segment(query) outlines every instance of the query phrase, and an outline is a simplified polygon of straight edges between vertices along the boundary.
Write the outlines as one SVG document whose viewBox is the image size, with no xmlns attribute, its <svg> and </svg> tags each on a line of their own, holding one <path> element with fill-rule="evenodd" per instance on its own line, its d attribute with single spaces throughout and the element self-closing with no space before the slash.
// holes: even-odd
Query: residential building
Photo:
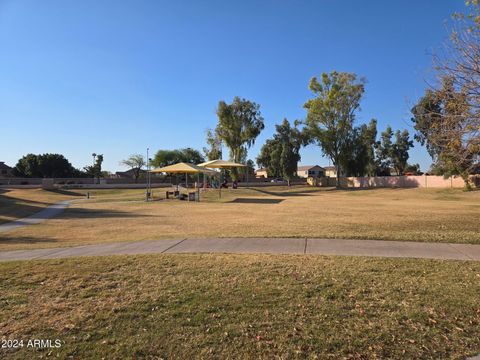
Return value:
<svg viewBox="0 0 480 360">
<path fill-rule="evenodd" d="M 326 166 L 325 169 L 325 176 L 328 177 L 336 178 L 337 174 L 335 166 Z"/>
<path fill-rule="evenodd" d="M 135 171 L 132 169 L 130 169 L 126 171 L 117 171 L 113 177 L 118 178 L 132 178 L 133 180 Z M 147 171 L 142 169 L 140 171 L 140 178 L 145 178 Z"/>
<path fill-rule="evenodd" d="M 267 169 L 263 168 L 262 168 L 255 170 L 255 177 L 258 178 L 268 178 L 268 174 Z"/>
<path fill-rule="evenodd" d="M 297 171 L 296 173 L 298 177 L 305 178 L 312 177 L 316 178 L 317 177 L 324 177 L 325 175 L 325 170 L 324 168 L 317 165 L 310 165 L 306 166 L 298 166 Z"/>
<path fill-rule="evenodd" d="M 0 162 L 0 177 L 13 177 L 13 168 L 12 168 L 4 163 L 5 162 Z"/>
</svg>

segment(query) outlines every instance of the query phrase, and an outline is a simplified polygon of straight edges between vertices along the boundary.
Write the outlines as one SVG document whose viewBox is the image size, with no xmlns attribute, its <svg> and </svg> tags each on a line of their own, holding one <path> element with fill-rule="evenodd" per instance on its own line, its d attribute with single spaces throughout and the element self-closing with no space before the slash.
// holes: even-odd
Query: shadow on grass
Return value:
<svg viewBox="0 0 480 360">
<path fill-rule="evenodd" d="M 58 241 L 50 238 L 40 238 L 28 237 L 10 236 L 6 234 L 4 235 L 0 235 L 0 244 L 4 245 L 13 244 L 28 244 L 49 243 L 54 243 Z"/>
<path fill-rule="evenodd" d="M 59 219 L 80 219 L 103 218 L 130 218 L 153 217 L 159 217 L 147 214 L 139 214 L 132 212 L 104 209 L 91 209 L 73 208 L 69 208 L 56 218 Z"/>
<path fill-rule="evenodd" d="M 281 199 L 272 199 L 252 198 L 236 198 L 236 199 L 229 202 L 230 203 L 242 203 L 249 204 L 253 203 L 262 204 L 277 204 L 285 200 Z"/>
<path fill-rule="evenodd" d="M 285 191 L 287 192 L 277 191 L 268 191 L 263 189 L 257 188 L 251 188 L 252 190 L 269 195 L 282 197 L 305 196 L 310 196 L 314 193 L 322 192 L 327 190 L 329 189 L 322 189 L 316 188 L 309 190 Z"/>
<path fill-rule="evenodd" d="M 85 197 L 87 192 L 83 193 L 75 191 L 68 190 L 62 189 L 47 189 L 46 191 L 53 193 L 64 195 L 73 196 L 80 196 Z"/>
</svg>

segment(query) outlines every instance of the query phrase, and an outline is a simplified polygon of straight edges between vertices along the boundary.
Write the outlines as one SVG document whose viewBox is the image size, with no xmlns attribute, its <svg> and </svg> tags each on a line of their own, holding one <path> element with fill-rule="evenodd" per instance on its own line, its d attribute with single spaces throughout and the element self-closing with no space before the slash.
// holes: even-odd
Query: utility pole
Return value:
<svg viewBox="0 0 480 360">
<path fill-rule="evenodd" d="M 150 162 L 149 153 L 149 149 L 147 146 L 147 175 L 146 194 L 146 201 L 149 201 L 151 196 L 151 189 L 150 170 Z"/>
</svg>

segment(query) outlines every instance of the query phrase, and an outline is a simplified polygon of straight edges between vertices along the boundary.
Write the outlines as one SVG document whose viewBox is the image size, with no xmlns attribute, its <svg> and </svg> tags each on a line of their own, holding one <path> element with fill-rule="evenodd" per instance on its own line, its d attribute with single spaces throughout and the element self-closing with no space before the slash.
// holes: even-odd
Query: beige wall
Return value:
<svg viewBox="0 0 480 360">
<path fill-rule="evenodd" d="M 259 171 L 257 170 L 255 174 L 255 177 L 258 178 L 267 178 L 268 176 L 267 171 Z"/>
<path fill-rule="evenodd" d="M 341 185 L 344 187 L 367 188 L 372 187 L 399 187 L 406 188 L 410 187 L 427 188 L 462 188 L 466 185 L 461 177 L 453 177 L 445 179 L 441 176 L 424 176 L 397 176 L 375 177 L 344 177 L 340 179 Z M 319 181 L 317 186 L 336 186 L 336 178 L 325 178 L 326 180 Z"/>
</svg>

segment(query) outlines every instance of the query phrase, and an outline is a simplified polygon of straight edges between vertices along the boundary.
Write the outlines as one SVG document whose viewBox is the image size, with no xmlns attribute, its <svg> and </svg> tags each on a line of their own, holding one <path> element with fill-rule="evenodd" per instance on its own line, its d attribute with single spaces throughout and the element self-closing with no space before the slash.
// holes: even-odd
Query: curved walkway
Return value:
<svg viewBox="0 0 480 360">
<path fill-rule="evenodd" d="M 73 200 L 65 200 L 67 201 L 62 201 L 49 206 L 39 212 L 32 215 L 28 217 L 16 220 L 8 223 L 0 224 L 0 233 L 9 231 L 26 226 L 37 224 L 45 221 L 58 215 L 64 211 L 70 204 Z"/>
<path fill-rule="evenodd" d="M 395 258 L 413 258 L 480 261 L 480 245 L 443 243 L 406 242 L 396 241 L 300 238 L 213 238 L 209 239 L 192 239 L 150 240 L 134 242 L 127 242 L 70 247 L 43 249 L 4 251 L 0 252 L 0 261 L 48 259 L 83 256 L 101 256 L 127 254 L 189 253 L 233 253 L 306 254 L 386 257 Z"/>
</svg>

